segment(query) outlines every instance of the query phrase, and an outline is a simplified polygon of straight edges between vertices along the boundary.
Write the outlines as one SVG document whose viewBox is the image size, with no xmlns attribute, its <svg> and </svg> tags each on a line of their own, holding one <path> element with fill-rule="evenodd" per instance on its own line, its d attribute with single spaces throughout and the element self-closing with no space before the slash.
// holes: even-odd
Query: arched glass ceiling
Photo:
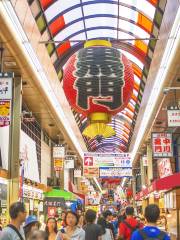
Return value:
<svg viewBox="0 0 180 240">
<path fill-rule="evenodd" d="M 51 57 L 58 75 L 61 79 L 63 75 L 62 72 L 64 65 L 72 54 L 82 48 L 85 41 L 93 39 L 106 39 L 112 42 L 113 46 L 117 48 L 128 57 L 131 62 L 134 73 L 134 89 L 129 103 L 123 111 L 114 116 L 110 125 L 116 129 L 116 136 L 106 139 L 102 139 L 100 143 L 95 139 L 90 139 L 84 138 L 88 148 L 91 151 L 126 151 L 130 142 L 138 113 L 146 80 L 157 38 L 162 19 L 166 1 L 164 0 L 28 0 L 34 15 L 41 33 L 49 37 L 46 43 L 47 49 Z M 87 119 L 80 114 L 73 112 L 81 131 L 87 126 Z"/>
</svg>

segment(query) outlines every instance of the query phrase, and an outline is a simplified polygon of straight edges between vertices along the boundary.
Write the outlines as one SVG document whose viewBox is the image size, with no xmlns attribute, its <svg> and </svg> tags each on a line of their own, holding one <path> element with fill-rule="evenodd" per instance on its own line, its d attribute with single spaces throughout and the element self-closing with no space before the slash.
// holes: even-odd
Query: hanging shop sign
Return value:
<svg viewBox="0 0 180 240">
<path fill-rule="evenodd" d="M 144 168 L 145 167 L 149 166 L 148 165 L 148 160 L 147 156 L 143 156 L 142 159 Z"/>
<path fill-rule="evenodd" d="M 99 168 L 97 167 L 84 167 L 83 170 L 83 176 L 88 178 L 99 177 Z"/>
<path fill-rule="evenodd" d="M 9 126 L 11 121 L 11 100 L 0 100 L 0 127 L 2 127 Z"/>
<path fill-rule="evenodd" d="M 12 99 L 12 82 L 13 74 L 11 73 L 4 73 L 0 72 L 0 100 L 4 100 L 7 99 L 5 100 L 10 99 L 8 100 Z"/>
<path fill-rule="evenodd" d="M 169 158 L 161 158 L 163 159 L 159 159 L 157 164 L 158 166 L 158 170 L 160 178 L 166 177 L 170 175 L 172 175 L 172 170 L 171 163 Z"/>
<path fill-rule="evenodd" d="M 154 158 L 163 157 L 171 157 L 173 156 L 172 141 L 172 134 L 170 133 L 152 133 L 152 142 L 153 152 L 153 156 Z"/>
<path fill-rule="evenodd" d="M 74 159 L 65 159 L 64 164 L 64 168 L 67 169 L 74 169 Z"/>
<path fill-rule="evenodd" d="M 74 172 L 74 178 L 81 178 L 82 176 L 82 174 L 81 169 L 75 169 Z"/>
<path fill-rule="evenodd" d="M 57 159 L 59 158 L 55 158 L 54 161 L 54 167 L 55 171 L 59 171 L 63 170 L 64 164 L 64 159 L 61 158 Z"/>
<path fill-rule="evenodd" d="M 59 158 L 57 159 L 61 158 L 65 158 L 65 147 L 64 146 L 56 145 L 58 146 L 54 146 L 53 149 L 53 158 Z"/>
<path fill-rule="evenodd" d="M 129 153 L 119 153 L 117 154 L 113 153 L 105 154 L 107 153 L 102 153 L 86 152 L 88 153 L 84 153 L 84 160 L 83 162 L 86 167 L 90 166 L 91 167 L 116 167 L 127 168 L 131 168 L 132 166 L 131 154 Z"/>
<path fill-rule="evenodd" d="M 89 118 L 90 123 L 83 132 L 83 135 L 92 138 L 98 136 L 102 136 L 105 138 L 115 135 L 114 129 L 110 126 L 105 124 L 111 122 L 111 116 L 116 114 L 125 108 L 129 102 L 133 91 L 134 83 L 134 79 L 132 66 L 129 60 L 118 50 L 111 47 L 111 43 L 107 41 L 96 41 L 86 43 L 83 50 L 81 49 L 73 55 L 72 55 L 64 69 L 63 87 L 67 98 L 71 106 L 78 112 Z"/>
<path fill-rule="evenodd" d="M 99 176 L 100 174 L 100 178 L 112 177 L 117 178 L 128 177 L 132 177 L 132 168 L 119 168 L 105 167 L 101 167 L 100 169 Z"/>
<path fill-rule="evenodd" d="M 168 119 L 168 127 L 179 127 L 180 125 L 180 109 L 177 105 L 177 107 L 172 107 L 167 111 Z"/>
<path fill-rule="evenodd" d="M 12 91 L 12 82 L 13 74 L 11 73 L 4 73 L 0 72 L 0 127 L 2 127 L 9 126 L 11 121 L 11 109 Z"/>
</svg>

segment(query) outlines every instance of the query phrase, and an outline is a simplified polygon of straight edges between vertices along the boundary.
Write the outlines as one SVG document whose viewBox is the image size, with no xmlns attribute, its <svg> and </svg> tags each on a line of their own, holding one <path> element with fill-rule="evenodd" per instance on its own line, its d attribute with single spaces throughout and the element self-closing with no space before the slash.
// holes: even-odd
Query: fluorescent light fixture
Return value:
<svg viewBox="0 0 180 240">
<path fill-rule="evenodd" d="M 163 85 L 165 80 L 168 73 L 168 71 L 172 61 L 175 54 L 178 50 L 178 46 L 180 39 L 180 20 L 179 22 L 180 16 L 180 9 L 179 7 L 172 29 L 165 49 L 159 69 L 158 73 L 157 73 L 153 88 L 152 88 L 150 96 L 144 112 L 143 118 L 141 122 L 141 125 L 138 132 L 132 153 L 132 162 L 135 158 L 144 135 L 151 116 L 155 107 L 159 95 L 162 90 Z"/>
<path fill-rule="evenodd" d="M 36 54 L 22 26 L 10 1 L 4 0 L 0 1 L 0 10 L 7 21 L 16 38 L 21 49 L 30 65 L 33 69 L 36 76 L 41 86 L 48 98 L 51 104 L 65 128 L 76 149 L 79 153 L 82 158 L 83 158 L 83 152 L 78 140 L 73 131 L 70 125 L 56 96 L 44 71 L 43 67 Z"/>
</svg>

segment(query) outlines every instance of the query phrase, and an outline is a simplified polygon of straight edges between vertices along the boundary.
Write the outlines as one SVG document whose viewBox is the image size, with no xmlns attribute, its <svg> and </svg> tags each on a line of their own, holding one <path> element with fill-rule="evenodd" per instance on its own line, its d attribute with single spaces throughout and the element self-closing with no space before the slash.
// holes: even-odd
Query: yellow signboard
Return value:
<svg viewBox="0 0 180 240">
<path fill-rule="evenodd" d="M 62 158 L 55 158 L 54 161 L 54 167 L 55 171 L 61 171 L 63 169 L 64 163 L 64 159 Z"/>
</svg>

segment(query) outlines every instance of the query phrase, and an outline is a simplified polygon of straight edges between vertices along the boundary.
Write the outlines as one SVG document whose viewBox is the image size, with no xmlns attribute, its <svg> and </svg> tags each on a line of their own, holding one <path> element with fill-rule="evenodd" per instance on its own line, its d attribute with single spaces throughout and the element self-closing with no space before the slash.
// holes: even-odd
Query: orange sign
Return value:
<svg viewBox="0 0 180 240">
<path fill-rule="evenodd" d="M 99 177 L 99 167 L 84 167 L 83 172 L 83 176 L 88 178 Z"/>
<path fill-rule="evenodd" d="M 54 167 L 55 171 L 61 171 L 63 169 L 64 163 L 64 159 L 62 158 L 55 158 L 54 161 Z"/>
</svg>

